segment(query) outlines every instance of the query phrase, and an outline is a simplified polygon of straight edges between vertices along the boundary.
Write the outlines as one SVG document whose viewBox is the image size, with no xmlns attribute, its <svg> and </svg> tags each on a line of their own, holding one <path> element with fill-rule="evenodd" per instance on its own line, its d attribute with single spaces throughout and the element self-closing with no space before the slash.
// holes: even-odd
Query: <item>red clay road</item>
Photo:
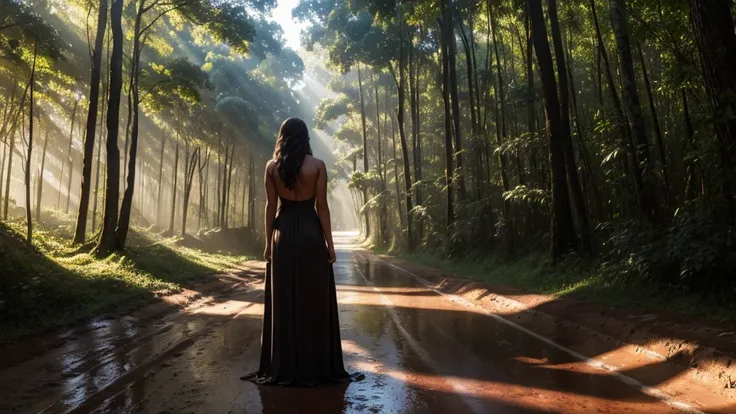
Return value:
<svg viewBox="0 0 736 414">
<path fill-rule="evenodd" d="M 625 372 L 615 374 L 573 350 L 576 339 L 562 334 L 549 337 L 538 335 L 434 291 L 412 276 L 360 252 L 350 242 L 348 234 L 337 237 L 339 253 L 336 271 L 345 362 L 349 370 L 364 372 L 366 379 L 358 383 L 309 389 L 259 387 L 239 380 L 240 375 L 256 369 L 259 351 L 262 298 L 261 285 L 192 311 L 144 324 L 131 317 L 101 322 L 87 333 L 66 337 L 63 345 L 0 372 L 0 413 L 157 413 L 325 413 L 636 413 L 703 412 L 736 413 L 736 405 L 696 386 L 672 387 L 676 378 L 659 378 L 648 388 Z M 608 362 L 629 357 L 611 351 L 603 358 Z M 642 366 L 643 373 L 657 371 L 656 365 Z M 659 385 L 670 384 L 667 395 L 658 391 Z"/>
</svg>

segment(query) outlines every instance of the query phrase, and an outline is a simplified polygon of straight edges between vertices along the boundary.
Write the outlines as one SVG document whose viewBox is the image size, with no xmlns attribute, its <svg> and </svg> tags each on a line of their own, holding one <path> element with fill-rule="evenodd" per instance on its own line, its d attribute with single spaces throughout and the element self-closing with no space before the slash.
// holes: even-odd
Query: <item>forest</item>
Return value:
<svg viewBox="0 0 736 414">
<path fill-rule="evenodd" d="M 553 0 L 450 0 L 397 2 L 304 0 L 293 14 L 314 23 L 303 37 L 305 47 L 324 50 L 331 69 L 343 74 L 328 84 L 338 96 L 323 100 L 317 110 L 314 127 L 326 129 L 341 145 L 339 166 L 350 174 L 350 188 L 360 207 L 363 230 L 380 247 L 402 251 L 421 251 L 452 258 L 495 256 L 512 260 L 546 250 L 550 263 L 565 267 L 594 263 L 597 271 L 612 283 L 653 282 L 663 287 L 706 294 L 733 292 L 734 248 L 734 103 L 733 57 L 736 52 L 732 2 L 713 0 L 580 0 L 560 2 Z"/>
<path fill-rule="evenodd" d="M 216 237 L 256 246 L 262 242 L 263 167 L 271 155 L 279 123 L 292 115 L 305 119 L 313 130 L 312 148 L 329 163 L 333 202 L 343 210 L 336 227 L 349 228 L 359 216 L 362 235 L 376 249 L 399 254 L 427 253 L 451 260 L 492 256 L 512 261 L 543 252 L 551 267 L 586 263 L 614 283 L 646 281 L 677 290 L 724 296 L 736 287 L 729 275 L 736 269 L 734 249 L 736 134 L 736 39 L 733 3 L 721 0 L 349 0 L 301 0 L 293 10 L 293 21 L 307 24 L 300 52 L 285 46 L 282 27 L 265 17 L 277 6 L 277 0 L 0 0 L 0 266 L 0 309 L 3 322 L 24 317 L 24 301 L 68 290 L 63 284 L 46 290 L 36 274 L 51 275 L 57 268 L 28 268 L 25 253 L 40 255 L 76 275 L 113 258 L 132 260 L 132 252 L 158 244 L 200 248 Z"/>
<path fill-rule="evenodd" d="M 319 101 L 311 87 L 293 88 L 304 81 L 305 63 L 293 49 L 286 47 L 281 26 L 267 18 L 276 1 L 156 0 L 42 1 L 4 0 L 0 2 L 0 266 L 0 322 L 13 323 L 68 313 L 74 319 L 79 301 L 92 303 L 100 288 L 110 299 L 109 308 L 143 292 L 170 288 L 176 283 L 242 261 L 262 238 L 262 226 L 262 169 L 272 152 L 278 125 L 290 115 L 311 119 Z M 40 300 L 47 308 L 28 315 L 34 301 Z M 314 142 L 315 151 L 330 155 L 321 142 Z"/>
</svg>

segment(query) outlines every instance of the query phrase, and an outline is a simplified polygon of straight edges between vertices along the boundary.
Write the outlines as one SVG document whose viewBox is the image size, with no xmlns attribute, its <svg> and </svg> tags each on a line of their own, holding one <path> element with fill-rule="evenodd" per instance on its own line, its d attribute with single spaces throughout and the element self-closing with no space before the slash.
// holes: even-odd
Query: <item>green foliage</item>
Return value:
<svg viewBox="0 0 736 414">
<path fill-rule="evenodd" d="M 441 248 L 444 252 L 445 257 L 453 258 L 460 257 L 468 253 L 468 246 L 473 246 L 473 250 L 480 251 L 488 250 L 493 248 L 495 234 L 489 233 L 485 230 L 487 225 L 493 222 L 494 211 L 492 211 L 491 203 L 486 198 L 460 207 L 457 213 L 458 219 L 454 221 L 451 227 L 449 240 Z"/>
<path fill-rule="evenodd" d="M 474 251 L 453 261 L 435 254 L 423 253 L 401 256 L 402 259 L 440 269 L 452 275 L 457 275 L 497 285 L 517 288 L 524 292 L 598 302 L 613 306 L 634 306 L 638 308 L 665 310 L 669 312 L 679 312 L 728 320 L 736 315 L 736 307 L 733 303 L 730 292 L 720 292 L 708 295 L 690 292 L 683 289 L 671 290 L 654 283 L 638 280 L 624 280 L 624 278 L 611 278 L 601 271 L 598 262 L 577 261 L 574 265 L 569 259 L 558 266 L 551 266 L 545 254 L 535 253 L 513 258 L 504 257 L 497 254 L 480 254 Z"/>
<path fill-rule="evenodd" d="M 61 59 L 64 46 L 58 31 L 45 20 L 37 10 L 47 7 L 44 1 L 34 5 L 18 0 L 5 0 L 0 7 L 0 58 L 4 58 L 17 61 L 23 60 L 23 53 L 32 53 L 37 41 L 39 54 L 48 57 L 52 60 Z"/>
<path fill-rule="evenodd" d="M 515 204 L 533 207 L 540 207 L 546 210 L 549 206 L 551 199 L 549 192 L 545 190 L 536 188 L 530 188 L 524 185 L 518 185 L 513 189 L 504 193 L 503 196 L 504 200 L 510 201 Z"/>
<path fill-rule="evenodd" d="M 732 276 L 736 270 L 736 255 L 733 248 L 736 244 L 736 235 L 732 229 L 714 224 L 711 212 L 696 204 L 680 209 L 671 224 L 664 228 L 643 224 L 639 222 L 626 222 L 616 225 L 608 225 L 603 228 L 608 235 L 605 245 L 608 254 L 602 268 L 613 278 L 621 278 L 626 281 L 641 279 L 662 283 L 678 289 L 691 289 L 698 292 L 713 293 L 736 292 L 736 281 Z"/>
<path fill-rule="evenodd" d="M 380 187 L 380 178 L 375 171 L 370 171 L 367 173 L 361 171 L 357 171 L 352 174 L 348 183 L 348 188 L 353 189 L 360 191 L 369 190 L 374 191 Z"/>
<path fill-rule="evenodd" d="M 348 108 L 349 102 L 346 95 L 342 95 L 339 99 L 325 99 L 321 101 L 315 115 L 315 128 L 320 129 L 325 129 L 328 124 L 338 119 L 339 117 L 348 115 Z M 337 140 L 343 140 L 348 137 L 342 136 Z"/>
<path fill-rule="evenodd" d="M 8 225 L 0 224 L 0 263 L 4 274 L 0 281 L 0 342 L 4 342 L 18 337 L 107 312 L 112 312 L 122 306 L 131 306 L 152 301 L 166 294 L 174 293 L 185 286 L 243 261 L 244 257 L 207 254 L 197 250 L 178 246 L 176 239 L 164 239 L 140 229 L 136 230 L 126 254 L 113 255 L 101 261 L 86 253 L 80 253 L 68 247 L 68 239 L 56 231 L 40 230 L 34 237 L 34 246 L 29 248 L 22 236 L 24 230 L 21 223 Z M 72 224 L 66 219 L 69 229 Z"/>
<path fill-rule="evenodd" d="M 208 75 L 198 67 L 184 58 L 178 58 L 164 65 L 152 64 L 141 72 L 141 83 L 144 90 L 143 101 L 146 109 L 151 112 L 157 112 L 167 108 L 178 110 L 201 102 L 201 91 L 212 88 Z"/>
</svg>

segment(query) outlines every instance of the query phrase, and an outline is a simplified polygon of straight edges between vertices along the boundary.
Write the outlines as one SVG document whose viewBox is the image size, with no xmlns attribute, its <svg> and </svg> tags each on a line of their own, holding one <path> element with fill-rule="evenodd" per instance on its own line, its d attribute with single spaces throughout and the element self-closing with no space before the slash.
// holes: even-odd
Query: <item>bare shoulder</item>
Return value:
<svg viewBox="0 0 736 414">
<path fill-rule="evenodd" d="M 268 161 L 265 168 L 266 176 L 267 177 L 271 177 L 271 176 L 273 172 L 276 168 L 276 161 L 272 159 Z"/>
<path fill-rule="evenodd" d="M 269 171 L 274 168 L 275 168 L 276 164 L 275 160 L 272 159 L 268 161 L 266 165 L 266 170 Z"/>
<path fill-rule="evenodd" d="M 325 167 L 325 163 L 320 159 L 311 155 L 306 155 L 305 158 L 305 163 L 308 163 L 320 169 L 322 169 Z"/>
</svg>

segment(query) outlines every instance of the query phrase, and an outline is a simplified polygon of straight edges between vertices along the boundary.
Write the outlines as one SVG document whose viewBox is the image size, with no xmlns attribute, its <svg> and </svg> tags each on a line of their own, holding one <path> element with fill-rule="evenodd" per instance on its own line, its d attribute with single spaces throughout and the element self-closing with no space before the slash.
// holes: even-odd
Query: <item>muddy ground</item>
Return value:
<svg viewBox="0 0 736 414">
<path fill-rule="evenodd" d="M 47 335 L 0 349 L 0 412 L 19 413 L 330 413 L 603 413 L 736 412 L 736 403 L 726 395 L 690 379 L 684 369 L 654 355 L 559 321 L 534 317 L 534 313 L 508 307 L 493 313 L 476 301 L 443 289 L 418 273 L 422 269 L 403 269 L 358 249 L 346 235 L 338 237 L 339 249 L 336 273 L 344 354 L 349 371 L 365 373 L 365 380 L 347 385 L 320 387 L 311 389 L 259 387 L 239 380 L 240 376 L 257 368 L 263 295 L 258 265 L 221 277 L 221 281 L 190 290 L 190 296 L 170 301 L 182 305 L 179 312 L 165 312 L 170 306 L 164 301 L 157 310 L 139 310 L 120 317 L 98 320 L 52 335 Z"/>
</svg>

